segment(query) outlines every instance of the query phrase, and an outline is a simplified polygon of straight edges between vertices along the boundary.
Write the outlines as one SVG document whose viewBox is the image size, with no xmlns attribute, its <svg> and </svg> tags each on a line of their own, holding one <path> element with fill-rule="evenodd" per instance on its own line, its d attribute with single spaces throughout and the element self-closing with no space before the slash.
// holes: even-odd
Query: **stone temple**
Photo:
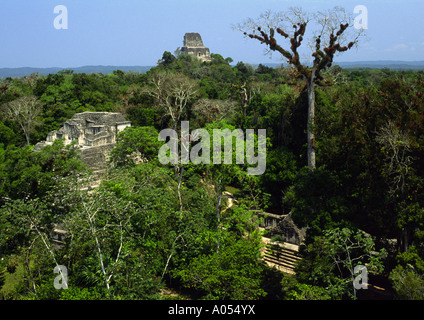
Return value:
<svg viewBox="0 0 424 320">
<path fill-rule="evenodd" d="M 186 33 L 184 37 L 184 41 L 183 46 L 181 49 L 181 54 L 186 54 L 194 56 L 203 61 L 209 62 L 211 59 L 210 52 L 208 48 L 203 45 L 202 39 L 199 33 Z"/>
<path fill-rule="evenodd" d="M 72 118 L 64 122 L 63 126 L 59 130 L 50 132 L 45 141 L 40 142 L 35 145 L 33 151 L 40 151 L 45 145 L 51 145 L 57 139 L 64 139 L 65 146 L 76 140 L 80 149 L 82 161 L 91 169 L 100 175 L 107 167 L 107 160 L 110 152 L 116 144 L 116 135 L 130 125 L 131 127 L 131 122 L 125 120 L 121 113 L 101 112 L 85 112 L 75 114 Z"/>
</svg>

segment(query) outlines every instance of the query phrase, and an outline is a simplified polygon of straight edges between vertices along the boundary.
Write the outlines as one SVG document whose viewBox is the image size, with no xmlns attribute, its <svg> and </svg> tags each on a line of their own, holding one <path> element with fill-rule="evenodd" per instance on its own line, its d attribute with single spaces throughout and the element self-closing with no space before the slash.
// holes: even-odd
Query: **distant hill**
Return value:
<svg viewBox="0 0 424 320">
<path fill-rule="evenodd" d="M 383 61 L 369 61 L 347 62 L 336 62 L 338 61 L 333 62 L 333 65 L 338 65 L 343 68 L 348 69 L 364 69 L 362 68 L 377 69 L 388 68 L 394 70 L 424 70 L 424 61 L 404 61 L 387 60 Z M 263 64 L 269 67 L 275 67 L 283 65 L 286 66 L 286 63 L 265 63 Z"/>
<path fill-rule="evenodd" d="M 337 62 L 333 63 L 340 66 L 340 67 L 349 69 L 356 68 L 371 68 L 376 69 L 387 68 L 395 70 L 408 70 L 406 69 L 415 70 L 424 70 L 424 61 L 402 61 L 388 60 L 386 61 L 371 61 L 349 62 Z"/>
<path fill-rule="evenodd" d="M 102 66 L 85 66 L 73 68 L 74 67 L 64 68 L 55 67 L 47 68 L 24 67 L 16 68 L 0 68 L 0 77 L 21 77 L 29 75 L 33 73 L 37 72 L 41 75 L 55 74 L 56 73 L 63 70 L 72 70 L 76 73 L 100 73 L 107 74 L 111 73 L 115 70 L 130 71 L 137 73 L 145 73 L 153 67 L 151 66 Z"/>
<path fill-rule="evenodd" d="M 63 70 L 72 70 L 76 73 L 98 73 L 107 74 L 111 73 L 115 70 L 130 71 L 137 73 L 144 73 L 151 69 L 154 66 L 103 66 L 100 65 L 96 66 L 89 66 L 62 68 L 57 67 L 45 68 L 26 67 L 14 68 L 0 68 L 0 78 L 11 77 L 22 77 L 37 72 L 41 75 L 55 74 L 56 73 Z M 337 65 L 347 69 L 355 69 L 366 68 L 375 69 L 388 68 L 394 70 L 424 70 L 424 61 L 393 61 L 389 60 L 387 61 L 370 61 L 348 62 L 334 62 L 333 65 Z M 262 63 L 265 65 L 271 67 L 275 67 L 287 64 L 283 63 Z M 252 64 L 253 66 L 257 66 L 257 64 Z"/>
</svg>

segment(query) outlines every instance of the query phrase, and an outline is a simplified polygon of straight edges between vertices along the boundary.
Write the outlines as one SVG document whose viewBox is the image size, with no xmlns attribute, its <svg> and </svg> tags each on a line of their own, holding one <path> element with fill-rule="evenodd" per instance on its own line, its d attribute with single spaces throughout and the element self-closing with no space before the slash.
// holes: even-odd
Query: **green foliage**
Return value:
<svg viewBox="0 0 424 320">
<path fill-rule="evenodd" d="M 187 267 L 176 273 L 186 288 L 191 288 L 200 292 L 202 298 L 209 299 L 217 299 L 246 300 L 257 299 L 263 297 L 265 293 L 260 286 L 260 275 L 263 268 L 259 260 L 260 253 L 258 243 L 250 241 L 232 239 L 228 244 L 222 245 L 219 251 L 208 255 L 204 255 L 194 258 Z"/>
<path fill-rule="evenodd" d="M 176 59 L 170 52 L 166 51 L 163 54 L 162 58 L 159 63 L 160 66 L 167 67 L 173 63 Z"/>
<path fill-rule="evenodd" d="M 397 299 L 404 300 L 424 300 L 424 280 L 422 276 L 409 267 L 405 268 L 401 266 L 398 266 L 390 272 L 390 279 L 396 292 Z"/>
<path fill-rule="evenodd" d="M 115 147 L 111 152 L 111 161 L 115 163 L 118 166 L 122 166 L 135 163 L 138 156 L 141 160 L 146 160 L 151 161 L 157 159 L 158 152 L 163 142 L 159 141 L 158 138 L 159 132 L 153 127 L 128 127 L 117 136 L 117 142 Z"/>
<path fill-rule="evenodd" d="M 92 288 L 86 288 L 72 287 L 70 288 L 62 291 L 60 295 L 60 300 L 79 300 L 83 301 L 92 300 L 99 300 L 104 299 L 104 294 L 103 292 L 99 292 L 96 290 Z"/>
<path fill-rule="evenodd" d="M 111 74 L 76 74 L 66 70 L 53 75 L 0 79 L 0 110 L 26 96 L 34 96 L 42 108 L 30 137 L 30 145 L 43 139 L 79 111 L 116 111 L 122 113 L 133 125 L 119 134 L 108 171 L 99 188 L 88 187 L 94 177 L 81 165 L 76 144 L 65 146 L 60 140 L 38 152 L 32 152 L 32 146 L 23 147 L 27 139 L 16 119 L 1 117 L 0 123 L 0 255 L 8 262 L 17 264 L 3 272 L 7 283 L 14 268 L 15 283 L 2 291 L 7 297 L 33 299 L 161 299 L 160 290 L 168 284 L 185 291 L 193 298 L 224 299 L 336 299 L 352 297 L 352 267 L 357 263 L 366 264 L 370 271 L 377 265 L 381 271 L 383 254 L 379 250 L 388 243 L 389 259 L 385 260 L 386 271 L 380 275 L 389 277 L 399 299 L 422 299 L 424 266 L 424 182 L 423 147 L 424 137 L 422 72 L 382 70 L 347 70 L 334 66 L 321 74 L 333 84 L 316 90 L 316 121 L 313 129 L 316 137 L 317 170 L 305 169 L 307 91 L 293 69 L 249 65 L 212 53 L 212 62 L 203 62 L 191 56 L 164 52 L 156 67 L 145 74 L 116 70 Z M 158 163 L 158 151 L 164 142 L 157 139 L 159 130 L 184 120 L 190 120 L 191 131 L 203 127 L 213 138 L 213 129 L 267 129 L 266 171 L 260 176 L 247 176 L 248 164 L 236 164 L 236 141 L 231 142 L 232 164 L 165 166 Z M 291 214 L 297 225 L 308 229 L 296 275 L 284 276 L 260 262 L 261 236 L 257 229 L 259 221 L 253 210 L 264 210 L 278 214 Z M 171 75 L 167 90 L 178 81 L 194 85 L 195 91 L 176 118 L 171 120 L 179 91 L 171 93 L 168 100 L 152 95 L 152 78 L 158 74 Z M 55 260 L 70 270 L 69 289 L 59 291 L 53 288 Z M 60 248 L 53 246 L 52 237 L 55 225 L 68 231 Z M 230 199 L 223 195 L 224 190 L 234 194 Z M 135 155 L 145 162 L 136 164 Z M 361 232 L 352 230 L 365 230 L 373 240 Z"/>
<path fill-rule="evenodd" d="M 327 288 L 328 295 L 335 299 L 343 296 L 352 298 L 356 298 L 355 290 L 353 287 L 353 281 L 355 277 L 354 268 L 359 265 L 366 265 L 368 273 L 375 273 L 382 272 L 384 268 L 383 261 L 387 256 L 386 250 L 381 248 L 380 252 L 375 252 L 375 245 L 373 239 L 361 232 L 346 228 L 334 228 L 323 231 L 322 236 L 315 237 L 314 242 L 306 247 L 303 253 L 305 258 L 300 261 L 297 267 L 297 277 L 303 285 L 304 282 L 309 285 L 323 287 Z M 308 290 L 313 288 L 306 287 Z"/>
<path fill-rule="evenodd" d="M 132 106 L 127 109 L 128 116 L 128 120 L 132 122 L 132 126 L 154 126 L 156 125 L 156 121 L 157 111 L 151 108 L 145 107 L 136 106 Z"/>
<path fill-rule="evenodd" d="M 285 147 L 279 147 L 267 151 L 267 169 L 264 174 L 260 176 L 261 183 L 261 187 L 263 190 L 271 195 L 271 210 L 282 210 L 283 212 L 287 212 L 293 207 L 287 205 L 283 199 L 284 194 L 288 191 L 293 184 L 297 176 L 298 169 L 295 157 L 295 155 Z"/>
<path fill-rule="evenodd" d="M 13 130 L 2 122 L 0 122 L 0 144 L 2 144 L 5 146 L 10 145 L 8 144 L 13 144 L 17 142 L 16 139 L 17 138 Z"/>
<path fill-rule="evenodd" d="M 309 226 L 308 237 L 312 238 L 317 235 L 322 234 L 323 230 L 336 227 L 339 224 L 349 224 L 349 207 L 346 202 L 346 199 L 341 192 L 339 179 L 336 174 L 321 167 L 313 171 L 306 168 L 300 170 L 293 185 L 288 190 L 284 199 L 292 207 L 293 218 L 296 224 L 300 226 Z"/>
<path fill-rule="evenodd" d="M 407 251 L 398 254 L 396 258 L 399 265 L 399 266 L 412 267 L 418 274 L 423 275 L 424 275 L 424 259 L 423 248 L 421 244 L 417 245 L 419 246 L 414 245 L 410 246 Z"/>
<path fill-rule="evenodd" d="M 0 266 L 0 291 L 1 291 L 5 283 L 5 276 L 6 268 L 2 266 Z"/>
<path fill-rule="evenodd" d="M 331 300 L 335 298 L 328 289 L 320 286 L 316 286 L 304 283 L 301 283 L 296 280 L 294 276 L 286 276 L 281 280 L 284 293 L 284 299 L 287 300 Z"/>
<path fill-rule="evenodd" d="M 9 146 L 5 149 L 0 149 L 0 157 L 1 161 L 0 168 L 0 176 L 2 180 L 0 190 L 1 204 L 7 198 L 16 199 L 20 199 L 42 197 L 55 186 L 57 178 L 73 174 L 85 169 L 80 160 L 78 152 L 73 144 L 64 147 L 62 140 L 56 140 L 51 146 L 47 146 L 40 152 L 32 152 L 30 147 L 21 148 L 13 146 Z"/>
</svg>

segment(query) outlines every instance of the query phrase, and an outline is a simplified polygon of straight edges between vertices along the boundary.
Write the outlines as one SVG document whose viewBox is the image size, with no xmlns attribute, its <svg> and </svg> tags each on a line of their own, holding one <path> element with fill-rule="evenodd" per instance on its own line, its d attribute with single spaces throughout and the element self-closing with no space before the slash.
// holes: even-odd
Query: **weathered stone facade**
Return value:
<svg viewBox="0 0 424 320">
<path fill-rule="evenodd" d="M 203 61 L 211 61 L 211 59 L 210 52 L 208 48 L 204 46 L 202 39 L 199 33 L 186 33 L 184 37 L 184 43 L 182 48 L 181 49 L 181 53 L 191 55 Z"/>
<path fill-rule="evenodd" d="M 125 120 L 122 114 L 118 113 L 102 112 L 82 112 L 74 115 L 71 119 L 67 120 L 59 130 L 50 132 L 45 141 L 40 142 L 35 145 L 34 151 L 40 151 L 45 145 L 51 145 L 57 139 L 64 139 L 65 146 L 76 140 L 81 152 L 81 157 L 83 162 L 91 169 L 98 172 L 106 169 L 106 165 L 109 153 L 115 145 L 117 134 L 129 126 L 131 126 L 131 122 Z"/>
<path fill-rule="evenodd" d="M 300 228 L 296 226 L 292 219 L 291 214 L 285 215 L 280 215 L 262 212 L 257 212 L 259 216 L 263 218 L 262 222 L 261 227 L 267 230 L 270 237 L 278 235 L 280 236 L 284 242 L 296 245 L 300 245 L 304 240 L 306 236 L 307 229 L 306 227 Z"/>
</svg>

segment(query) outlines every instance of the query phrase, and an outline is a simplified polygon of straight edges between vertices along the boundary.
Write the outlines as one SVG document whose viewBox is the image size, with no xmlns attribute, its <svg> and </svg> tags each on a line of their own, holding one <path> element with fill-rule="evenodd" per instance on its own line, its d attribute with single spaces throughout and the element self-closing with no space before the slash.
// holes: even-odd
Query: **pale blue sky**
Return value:
<svg viewBox="0 0 424 320">
<path fill-rule="evenodd" d="M 280 62 L 279 57 L 276 53 L 271 57 L 264 55 L 264 46 L 257 41 L 246 38 L 239 32 L 232 29 L 232 25 L 241 22 L 247 18 L 256 18 L 265 10 L 283 11 L 292 6 L 299 6 L 311 12 L 331 8 L 336 5 L 342 6 L 352 13 L 355 5 L 364 5 L 368 8 L 369 18 L 368 41 L 361 44 L 358 50 L 352 50 L 340 57 L 338 61 L 393 60 L 418 61 L 424 59 L 424 0 L 346 0 L 342 1 L 302 0 L 295 1 L 287 0 L 158 0 L 152 1 L 136 0 L 0 0 L 0 67 L 75 67 L 87 65 L 155 65 L 165 51 L 173 52 L 178 47 L 182 46 L 183 37 L 186 32 L 200 32 L 205 45 L 214 53 L 220 53 L 224 58 L 231 57 L 236 62 L 241 61 L 249 63 Z M 56 5 L 65 5 L 68 10 L 68 30 L 55 30 L 53 23 L 56 16 L 53 12 Z"/>
</svg>

